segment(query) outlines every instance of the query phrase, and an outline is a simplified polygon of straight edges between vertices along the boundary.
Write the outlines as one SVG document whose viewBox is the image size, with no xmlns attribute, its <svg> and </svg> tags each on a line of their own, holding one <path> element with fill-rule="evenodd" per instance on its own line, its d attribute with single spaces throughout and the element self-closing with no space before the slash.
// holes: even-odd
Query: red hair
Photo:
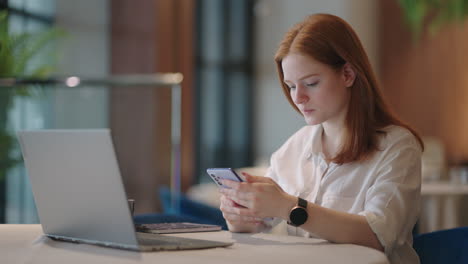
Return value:
<svg viewBox="0 0 468 264">
<path fill-rule="evenodd" d="M 288 54 L 293 52 L 311 57 L 319 62 L 329 66 L 336 70 L 340 70 L 347 63 L 352 67 L 356 75 L 355 79 L 350 91 L 350 97 L 345 124 L 346 130 L 346 136 L 341 150 L 331 161 L 340 164 L 363 160 L 369 157 L 374 151 L 378 150 L 378 136 L 383 133 L 382 128 L 392 124 L 407 128 L 416 138 L 424 149 L 423 142 L 415 130 L 400 120 L 391 112 L 384 99 L 366 53 L 357 35 L 349 24 L 337 16 L 326 14 L 318 14 L 309 16 L 303 21 L 292 27 L 285 35 L 276 53 L 275 58 L 278 74 L 283 91 L 291 105 L 300 113 L 300 111 L 292 100 L 289 87 L 283 82 L 284 78 L 282 67 L 282 61 Z"/>
</svg>

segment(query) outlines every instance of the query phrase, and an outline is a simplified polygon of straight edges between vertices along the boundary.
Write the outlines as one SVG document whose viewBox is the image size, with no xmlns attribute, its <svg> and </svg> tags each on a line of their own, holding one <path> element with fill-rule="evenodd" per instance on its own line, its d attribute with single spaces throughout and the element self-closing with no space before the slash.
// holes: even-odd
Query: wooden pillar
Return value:
<svg viewBox="0 0 468 264">
<path fill-rule="evenodd" d="M 151 73 L 160 72 L 181 72 L 185 75 L 182 87 L 182 165 L 181 170 L 184 190 L 191 184 L 194 164 L 193 149 L 193 118 L 193 54 L 194 2 L 186 0 L 177 1 L 171 0 L 142 0 L 138 1 L 112 0 L 111 5 L 111 74 Z M 158 186 L 170 184 L 171 164 L 171 144 L 170 140 L 171 118 L 170 88 L 149 89 L 134 87 L 111 89 L 110 110 L 110 123 L 128 196 L 136 200 L 136 213 L 160 211 L 157 194 Z"/>
<path fill-rule="evenodd" d="M 194 51 L 195 41 L 194 37 L 195 25 L 195 1 L 191 0 L 156 0 L 156 26 L 157 36 L 163 37 L 157 41 L 156 60 L 156 70 L 160 72 L 181 72 L 184 76 L 184 80 L 182 84 L 182 114 L 181 155 L 182 161 L 181 165 L 182 185 L 182 190 L 184 191 L 193 184 L 195 161 L 194 152 L 194 135 L 195 131 L 194 126 L 195 115 L 194 80 Z"/>
</svg>

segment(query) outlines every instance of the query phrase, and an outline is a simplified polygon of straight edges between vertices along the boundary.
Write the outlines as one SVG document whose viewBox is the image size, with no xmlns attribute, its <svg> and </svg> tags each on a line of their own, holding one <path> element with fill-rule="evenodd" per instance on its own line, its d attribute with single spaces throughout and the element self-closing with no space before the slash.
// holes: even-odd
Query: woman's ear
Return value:
<svg viewBox="0 0 468 264">
<path fill-rule="evenodd" d="M 346 87 L 351 87 L 354 83 L 356 76 L 356 74 L 354 69 L 348 62 L 343 66 L 342 75 L 343 73 L 344 82 Z"/>
</svg>

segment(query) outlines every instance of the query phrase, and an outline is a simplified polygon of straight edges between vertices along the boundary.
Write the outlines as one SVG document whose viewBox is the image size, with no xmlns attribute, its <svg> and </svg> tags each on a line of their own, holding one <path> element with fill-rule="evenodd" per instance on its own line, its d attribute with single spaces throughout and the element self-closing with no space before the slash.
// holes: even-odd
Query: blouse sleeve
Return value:
<svg viewBox="0 0 468 264">
<path fill-rule="evenodd" d="M 365 216 L 370 227 L 376 235 L 384 248 L 387 255 L 390 255 L 395 246 L 407 243 L 407 238 L 411 233 L 414 226 L 418 218 L 420 209 L 421 169 L 421 151 L 418 144 L 412 135 L 398 140 L 392 145 L 383 151 L 387 152 L 382 157 L 376 170 L 377 176 L 373 185 L 367 192 L 365 202 L 364 211 L 358 214 Z"/>
</svg>

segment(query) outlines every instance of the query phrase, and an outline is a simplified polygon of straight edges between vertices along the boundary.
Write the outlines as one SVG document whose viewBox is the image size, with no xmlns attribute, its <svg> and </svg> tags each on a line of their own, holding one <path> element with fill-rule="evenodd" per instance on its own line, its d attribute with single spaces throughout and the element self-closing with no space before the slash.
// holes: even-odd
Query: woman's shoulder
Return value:
<svg viewBox="0 0 468 264">
<path fill-rule="evenodd" d="M 419 142 L 415 135 L 408 129 L 402 126 L 396 125 L 389 125 L 389 126 L 382 128 L 380 131 L 383 135 L 380 140 L 380 147 L 385 149 L 396 145 L 400 145 L 412 148 L 421 149 Z"/>
</svg>

